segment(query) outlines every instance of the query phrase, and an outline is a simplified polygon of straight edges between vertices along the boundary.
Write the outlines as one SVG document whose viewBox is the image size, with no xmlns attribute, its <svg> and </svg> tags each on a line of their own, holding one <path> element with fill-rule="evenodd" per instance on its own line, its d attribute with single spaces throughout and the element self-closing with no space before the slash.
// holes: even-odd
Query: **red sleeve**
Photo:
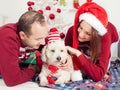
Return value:
<svg viewBox="0 0 120 90">
<path fill-rule="evenodd" d="M 90 61 L 92 60 L 90 60 L 83 54 L 78 57 L 78 60 L 79 64 L 81 67 L 86 73 L 89 77 L 95 81 L 101 81 L 99 80 L 103 79 L 104 76 L 107 70 L 109 61 L 111 55 L 110 50 L 111 42 L 110 35 L 107 33 L 104 37 L 103 35 L 101 42 L 102 42 L 101 45 L 101 50 L 100 59 L 98 63 L 96 64 L 94 64 Z"/>
<path fill-rule="evenodd" d="M 20 84 L 29 80 L 34 76 L 35 72 L 31 69 L 25 68 L 27 69 L 21 70 L 18 63 L 19 57 L 18 59 L 19 55 L 19 51 L 20 43 L 18 36 L 17 36 L 15 31 L 14 31 L 9 28 L 5 29 L 0 30 L 0 43 L 1 41 L 0 46 L 0 72 L 3 78 L 3 79 L 7 86 L 13 86 L 19 84 Z"/>
</svg>

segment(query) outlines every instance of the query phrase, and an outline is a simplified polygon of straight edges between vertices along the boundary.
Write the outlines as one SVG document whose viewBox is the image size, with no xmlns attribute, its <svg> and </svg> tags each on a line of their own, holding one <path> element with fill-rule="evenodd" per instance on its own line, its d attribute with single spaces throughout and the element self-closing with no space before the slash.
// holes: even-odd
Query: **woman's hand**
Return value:
<svg viewBox="0 0 120 90">
<path fill-rule="evenodd" d="M 64 70 L 69 71 L 73 70 L 73 67 L 72 58 L 69 54 L 67 60 L 65 60 L 61 63 L 59 67 Z"/>
<path fill-rule="evenodd" d="M 75 55 L 78 57 L 79 56 L 82 54 L 80 51 L 69 46 L 66 46 L 67 49 L 70 54 Z"/>
</svg>

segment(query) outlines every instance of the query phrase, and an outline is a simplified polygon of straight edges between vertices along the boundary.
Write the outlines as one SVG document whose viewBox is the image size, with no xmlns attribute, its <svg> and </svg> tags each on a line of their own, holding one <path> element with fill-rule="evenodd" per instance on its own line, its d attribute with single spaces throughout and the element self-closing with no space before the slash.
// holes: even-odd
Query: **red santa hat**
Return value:
<svg viewBox="0 0 120 90">
<path fill-rule="evenodd" d="M 93 2 L 88 2 L 84 4 L 77 10 L 77 11 L 75 15 L 74 25 L 73 36 L 73 47 L 76 48 L 77 48 L 78 43 L 77 39 L 77 35 L 76 30 L 77 32 L 77 27 L 78 23 L 82 20 L 84 20 L 88 23 L 94 28 L 98 31 L 99 35 L 103 36 L 107 31 L 106 27 L 108 23 L 108 17 L 106 11 L 105 12 L 104 8 Z"/>
<path fill-rule="evenodd" d="M 77 27 L 79 22 L 82 20 L 86 21 L 88 23 L 94 28 L 98 31 L 99 35 L 104 36 L 107 31 L 106 27 L 108 23 L 108 17 L 106 12 L 102 7 L 97 4 L 93 2 L 91 2 L 92 0 L 87 2 L 86 3 L 79 7 L 75 15 L 74 25 L 73 30 L 73 48 L 76 48 L 77 50 L 78 46 L 77 31 Z M 78 71 L 80 69 L 77 61 L 77 57 L 75 56 L 72 58 L 74 59 L 73 62 L 75 70 Z M 77 80 L 77 77 L 81 76 L 79 75 L 78 74 L 80 73 L 76 72 L 79 73 L 76 75 L 77 74 L 73 75 L 74 81 Z M 78 81 L 79 79 L 78 77 Z"/>
<path fill-rule="evenodd" d="M 59 33 L 59 30 L 58 32 L 57 28 L 54 27 L 49 30 L 49 34 L 46 38 L 46 44 L 49 44 L 57 40 L 60 40 L 64 38 L 65 37 L 64 33 Z"/>
</svg>

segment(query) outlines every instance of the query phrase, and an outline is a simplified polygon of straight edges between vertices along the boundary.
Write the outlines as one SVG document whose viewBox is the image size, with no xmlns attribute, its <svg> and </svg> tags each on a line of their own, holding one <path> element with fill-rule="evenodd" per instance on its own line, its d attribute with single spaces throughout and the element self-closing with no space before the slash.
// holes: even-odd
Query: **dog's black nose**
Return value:
<svg viewBox="0 0 120 90">
<path fill-rule="evenodd" d="M 60 61 L 61 59 L 60 55 L 59 57 L 58 55 L 57 60 Z"/>
</svg>

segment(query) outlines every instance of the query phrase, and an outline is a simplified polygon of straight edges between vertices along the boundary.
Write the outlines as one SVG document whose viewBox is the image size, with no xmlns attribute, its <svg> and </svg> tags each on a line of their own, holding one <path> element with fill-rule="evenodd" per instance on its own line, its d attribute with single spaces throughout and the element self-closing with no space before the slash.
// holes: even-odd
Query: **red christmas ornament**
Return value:
<svg viewBox="0 0 120 90">
<path fill-rule="evenodd" d="M 80 5 L 78 4 L 80 3 L 74 3 L 73 6 L 75 9 L 78 9 Z"/>
<path fill-rule="evenodd" d="M 62 39 L 66 36 L 65 35 L 62 31 L 62 33 L 60 33 L 61 40 Z"/>
<path fill-rule="evenodd" d="M 33 9 L 30 5 L 28 8 L 29 11 Z"/>
<path fill-rule="evenodd" d="M 51 7 L 50 6 L 46 6 L 46 10 L 51 10 Z"/>
<path fill-rule="evenodd" d="M 57 10 L 58 13 L 61 13 L 61 9 L 59 7 Z"/>
<path fill-rule="evenodd" d="M 31 2 L 32 5 L 34 5 L 34 2 Z"/>
<path fill-rule="evenodd" d="M 49 17 L 51 20 L 55 19 L 55 16 L 52 12 L 49 16 Z"/>
<path fill-rule="evenodd" d="M 29 6 L 31 6 L 31 1 L 28 1 L 27 4 Z"/>
<path fill-rule="evenodd" d="M 27 5 L 30 6 L 34 5 L 34 2 L 30 1 L 29 2 L 28 0 Z"/>
<path fill-rule="evenodd" d="M 42 11 L 41 9 L 37 11 L 41 14 L 45 13 L 43 11 L 43 10 Z"/>
<path fill-rule="evenodd" d="M 73 6 L 76 10 L 77 9 L 80 7 L 79 2 L 79 0 L 73 0 Z"/>
</svg>

